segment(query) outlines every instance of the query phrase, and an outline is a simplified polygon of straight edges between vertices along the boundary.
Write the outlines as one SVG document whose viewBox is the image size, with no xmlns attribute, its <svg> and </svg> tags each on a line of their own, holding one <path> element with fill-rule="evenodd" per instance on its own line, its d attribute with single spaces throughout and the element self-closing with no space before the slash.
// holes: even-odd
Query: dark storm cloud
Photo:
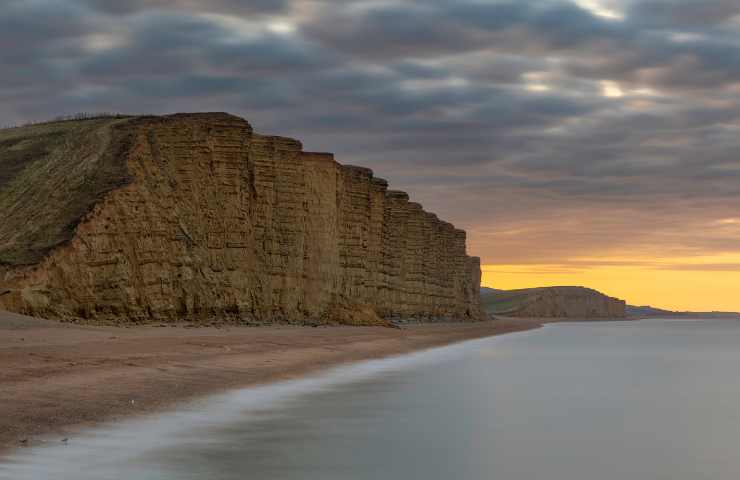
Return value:
<svg viewBox="0 0 740 480">
<path fill-rule="evenodd" d="M 739 73 L 740 51 L 736 28 L 724 33 L 692 31 L 696 34 L 708 33 L 712 35 L 681 40 L 681 36 L 691 32 L 684 29 L 684 23 L 690 21 L 695 26 L 727 21 L 740 12 L 737 2 L 712 1 L 707 3 L 690 1 L 639 1 L 629 11 L 632 15 L 623 22 L 603 19 L 576 5 L 559 2 L 452 2 L 381 4 L 363 9 L 327 7 L 320 19 L 305 26 L 306 35 L 324 43 L 328 47 L 373 59 L 410 56 L 424 58 L 476 50 L 489 51 L 492 58 L 503 52 L 527 55 L 565 55 L 564 65 L 575 73 L 593 78 L 613 78 L 666 87 L 703 87 L 712 88 L 736 81 Z M 665 23 L 673 16 L 677 17 L 671 31 Z"/>
<path fill-rule="evenodd" d="M 108 49 L 98 54 L 89 56 L 80 62 L 80 72 L 85 76 L 117 76 L 169 74 L 175 76 L 204 70 L 216 72 L 227 81 L 229 75 L 240 76 L 252 76 L 305 71 L 329 66 L 329 55 L 303 42 L 264 32 L 234 42 L 234 32 L 208 19 L 178 14 L 151 13 L 151 15 L 132 18 L 127 23 L 126 38 L 122 45 Z"/>
<path fill-rule="evenodd" d="M 152 9 L 168 9 L 178 11 L 188 10 L 198 12 L 216 12 L 230 14 L 254 14 L 279 13 L 287 7 L 289 2 L 285 0 L 210 0 L 206 1 L 198 0 L 80 0 L 83 4 L 97 11 L 112 14 L 132 14 Z"/>
<path fill-rule="evenodd" d="M 303 31 L 309 37 L 318 39 L 329 47 L 356 54 L 382 58 L 412 56 L 432 56 L 492 47 L 497 43 L 512 49 L 565 49 L 595 41 L 625 38 L 630 34 L 629 30 L 594 16 L 582 8 L 568 3 L 536 2 L 482 2 L 449 1 L 445 2 L 408 2 L 393 4 L 384 3 L 364 8 L 355 7 L 337 8 L 334 3 L 326 6 L 318 20 L 304 25 Z"/>
<path fill-rule="evenodd" d="M 0 16 L 0 59 L 4 67 L 4 74 L 10 67 L 23 68 L 27 65 L 39 65 L 42 60 L 49 62 L 82 55 L 74 41 L 86 35 L 95 27 L 85 16 L 85 11 L 74 4 L 52 2 L 11 0 L 8 4 L 4 4 Z"/>
<path fill-rule="evenodd" d="M 702 230 L 704 218 L 740 218 L 740 16 L 740 4 L 733 0 L 611 0 L 606 4 L 623 18 L 606 18 L 583 3 L 565 0 L 517 1 L 406 0 L 402 1 L 240 0 L 11 0 L 0 11 L 0 125 L 89 110 L 155 113 L 189 110 L 227 110 L 247 117 L 259 131 L 299 137 L 309 149 L 335 151 L 342 162 L 368 165 L 444 217 L 470 229 L 473 246 L 486 259 L 524 258 L 527 246 L 538 240 L 538 261 L 552 255 L 561 258 L 596 249 L 595 243 L 612 246 L 644 245 L 660 236 L 675 239 L 672 251 L 700 252 L 711 247 L 732 250 L 730 236 L 709 231 L 698 245 L 679 233 L 681 228 Z M 508 231 L 526 222 L 528 240 L 483 234 L 488 229 Z M 627 220 L 616 222 L 593 221 L 594 212 Z M 562 242 L 547 245 L 554 231 Z"/>
<path fill-rule="evenodd" d="M 640 2 L 635 2 L 629 10 L 630 17 L 641 24 L 645 24 L 673 29 L 685 27 L 703 27 L 721 24 L 731 21 L 733 17 L 740 14 L 740 4 L 735 0 L 647 0 Z"/>
<path fill-rule="evenodd" d="M 718 35 L 716 38 L 692 37 L 681 38 L 682 32 L 676 32 L 659 35 L 655 34 L 622 42 L 611 44 L 603 44 L 595 48 L 584 49 L 581 56 L 576 56 L 566 61 L 565 67 L 571 75 L 595 79 L 606 78 L 628 82 L 632 84 L 679 91 L 686 89 L 690 90 L 723 88 L 737 83 L 740 72 L 740 45 L 736 37 L 724 38 Z"/>
</svg>

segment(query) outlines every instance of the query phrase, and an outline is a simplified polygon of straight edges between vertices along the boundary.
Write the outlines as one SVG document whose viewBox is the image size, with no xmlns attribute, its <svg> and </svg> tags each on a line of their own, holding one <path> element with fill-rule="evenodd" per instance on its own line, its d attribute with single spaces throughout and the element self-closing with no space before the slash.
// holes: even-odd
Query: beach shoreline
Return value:
<svg viewBox="0 0 740 480">
<path fill-rule="evenodd" d="M 0 312 L 0 398 L 0 456 L 18 448 L 74 437 L 76 431 L 96 424 L 174 408 L 179 403 L 234 389 L 292 379 L 348 363 L 403 354 L 473 339 L 539 328 L 544 323 L 536 319 L 503 319 L 474 323 L 420 324 L 400 328 L 331 326 L 314 328 L 293 326 L 247 327 L 240 326 L 191 328 L 187 326 L 90 327 L 65 324 Z"/>
</svg>

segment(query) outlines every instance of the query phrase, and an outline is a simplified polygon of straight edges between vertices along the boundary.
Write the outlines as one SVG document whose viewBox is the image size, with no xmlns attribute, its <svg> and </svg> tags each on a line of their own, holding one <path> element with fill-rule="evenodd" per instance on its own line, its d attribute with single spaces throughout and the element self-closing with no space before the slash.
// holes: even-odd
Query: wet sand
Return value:
<svg viewBox="0 0 740 480">
<path fill-rule="evenodd" d="M 114 327 L 85 327 L 63 324 L 0 312 L 0 454 L 14 448 L 72 437 L 77 429 L 97 423 L 160 410 L 197 397 L 236 388 L 291 378 L 344 363 L 406 353 L 465 340 L 537 328 L 543 324 L 537 319 L 504 319 L 472 324 L 434 324 L 406 326 L 401 329 L 377 327 L 259 327 L 191 328 L 187 326 L 118 328 Z"/>
</svg>

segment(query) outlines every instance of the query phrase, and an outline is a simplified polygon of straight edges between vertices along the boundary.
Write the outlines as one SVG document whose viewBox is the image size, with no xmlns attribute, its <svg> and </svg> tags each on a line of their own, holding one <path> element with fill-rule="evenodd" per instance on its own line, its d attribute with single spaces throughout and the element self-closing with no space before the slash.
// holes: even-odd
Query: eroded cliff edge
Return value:
<svg viewBox="0 0 740 480">
<path fill-rule="evenodd" d="M 479 296 L 480 260 L 466 255 L 465 232 L 427 212 L 404 193 L 388 189 L 387 181 L 374 177 L 369 169 L 338 164 L 331 154 L 303 152 L 299 141 L 255 134 L 246 120 L 226 114 L 214 113 L 99 120 L 64 135 L 40 155 L 30 155 L 13 176 L 0 180 L 0 205 L 8 205 L 0 230 L 0 308 L 41 317 L 93 322 L 231 319 L 255 323 L 312 322 L 374 323 L 382 318 L 477 320 L 481 317 Z M 0 137 L 0 150 L 19 149 L 19 141 Z M 50 171 L 57 187 L 48 188 Z"/>
</svg>

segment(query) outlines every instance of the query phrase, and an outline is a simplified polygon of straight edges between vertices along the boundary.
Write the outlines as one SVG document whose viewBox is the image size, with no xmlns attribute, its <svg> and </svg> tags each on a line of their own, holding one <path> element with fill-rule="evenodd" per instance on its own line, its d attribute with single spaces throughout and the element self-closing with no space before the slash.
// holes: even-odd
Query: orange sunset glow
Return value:
<svg viewBox="0 0 740 480">
<path fill-rule="evenodd" d="M 609 295 L 624 299 L 634 305 L 648 305 L 678 311 L 740 311 L 740 297 L 739 293 L 740 275 L 739 271 L 705 268 L 695 259 L 673 259 L 670 265 L 657 262 L 650 266 L 638 265 L 578 267 L 564 265 L 542 264 L 520 265 L 482 265 L 482 286 L 503 289 L 513 289 L 543 286 L 573 285 L 586 286 L 599 290 Z M 726 257 L 702 258 L 707 262 L 728 261 Z M 676 269 L 674 262 L 682 262 L 691 269 Z"/>
<path fill-rule="evenodd" d="M 660 210 L 641 209 L 637 206 L 622 207 L 604 206 L 601 215 L 590 208 L 576 208 L 565 212 L 564 218 L 548 218 L 536 215 L 526 220 L 503 216 L 506 221 L 498 228 L 482 227 L 471 230 L 471 251 L 482 256 L 482 286 L 500 289 L 510 289 L 570 285 L 590 287 L 625 300 L 632 305 L 648 305 L 658 308 L 681 311 L 740 311 L 740 245 L 734 240 L 740 237 L 740 219 L 715 214 L 721 207 L 712 205 L 698 209 L 666 207 Z"/>
</svg>

